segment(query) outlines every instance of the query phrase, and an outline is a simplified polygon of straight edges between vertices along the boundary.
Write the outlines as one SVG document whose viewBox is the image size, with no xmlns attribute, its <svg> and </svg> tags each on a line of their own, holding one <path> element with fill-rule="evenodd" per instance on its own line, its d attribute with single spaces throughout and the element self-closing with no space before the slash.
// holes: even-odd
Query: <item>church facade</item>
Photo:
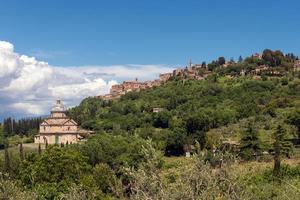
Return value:
<svg viewBox="0 0 300 200">
<path fill-rule="evenodd" d="M 38 135 L 35 136 L 35 143 L 47 144 L 58 144 L 65 143 L 63 144 L 70 143 L 77 143 L 81 137 L 80 137 L 77 123 L 73 120 L 66 116 L 65 109 L 65 108 L 61 100 L 57 100 L 51 111 L 51 115 L 47 118 L 40 124 L 39 131 Z"/>
</svg>

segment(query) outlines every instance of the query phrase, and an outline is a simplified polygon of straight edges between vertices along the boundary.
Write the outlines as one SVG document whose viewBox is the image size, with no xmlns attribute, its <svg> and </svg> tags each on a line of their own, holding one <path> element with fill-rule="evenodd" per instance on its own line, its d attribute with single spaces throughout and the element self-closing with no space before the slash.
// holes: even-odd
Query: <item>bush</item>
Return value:
<svg viewBox="0 0 300 200">
<path fill-rule="evenodd" d="M 100 163 L 107 163 L 111 168 L 115 169 L 120 167 L 120 166 L 128 164 L 130 166 L 137 166 L 138 164 L 143 158 L 140 152 L 141 148 L 145 141 L 135 136 L 127 136 L 104 134 L 97 134 L 96 136 L 92 137 L 85 143 L 78 146 L 77 150 L 88 158 L 88 162 L 93 166 Z"/>
</svg>

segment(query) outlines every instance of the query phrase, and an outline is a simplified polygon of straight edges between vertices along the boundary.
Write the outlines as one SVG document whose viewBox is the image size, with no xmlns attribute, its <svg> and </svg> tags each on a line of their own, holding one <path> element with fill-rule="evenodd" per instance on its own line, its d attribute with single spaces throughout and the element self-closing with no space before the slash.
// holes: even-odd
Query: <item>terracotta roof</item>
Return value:
<svg viewBox="0 0 300 200">
<path fill-rule="evenodd" d="M 77 124 L 74 120 L 67 118 L 48 118 L 44 120 L 41 125 L 43 125 L 45 123 L 48 125 L 64 125 L 68 122 L 73 123 L 71 124 L 77 125 Z"/>
</svg>

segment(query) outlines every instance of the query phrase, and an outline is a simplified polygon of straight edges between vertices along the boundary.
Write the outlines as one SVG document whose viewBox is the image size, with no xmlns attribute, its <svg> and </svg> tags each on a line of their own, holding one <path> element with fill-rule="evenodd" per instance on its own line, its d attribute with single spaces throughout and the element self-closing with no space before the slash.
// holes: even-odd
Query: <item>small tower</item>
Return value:
<svg viewBox="0 0 300 200">
<path fill-rule="evenodd" d="M 66 117 L 65 110 L 65 108 L 61 100 L 56 100 L 56 102 L 52 108 L 51 111 L 51 117 L 56 118 Z"/>
<path fill-rule="evenodd" d="M 192 67 L 192 60 L 190 58 L 189 63 L 189 67 Z"/>
</svg>

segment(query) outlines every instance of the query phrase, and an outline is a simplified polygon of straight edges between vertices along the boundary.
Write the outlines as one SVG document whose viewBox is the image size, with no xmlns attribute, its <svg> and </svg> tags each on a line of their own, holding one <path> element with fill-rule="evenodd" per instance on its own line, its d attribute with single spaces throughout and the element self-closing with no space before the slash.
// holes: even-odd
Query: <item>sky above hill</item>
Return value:
<svg viewBox="0 0 300 200">
<path fill-rule="evenodd" d="M 16 117 L 47 114 L 54 99 L 59 98 L 64 99 L 69 107 L 78 104 L 83 97 L 106 93 L 111 85 L 120 81 L 137 77 L 144 80 L 156 78 L 159 73 L 168 71 L 177 66 L 185 65 L 189 59 L 196 63 L 204 61 L 209 61 L 223 55 L 228 59 L 232 57 L 236 59 L 239 55 L 246 56 L 256 52 L 261 52 L 264 48 L 278 49 L 300 55 L 300 2 L 295 0 L 254 0 L 250 1 L 234 0 L 223 1 L 219 0 L 166 0 L 162 1 L 154 0 L 132 0 L 128 1 L 118 0 L 105 1 L 53 0 L 49 1 L 31 0 L 12 0 L 1 2 L 0 21 L 0 64 L 0 119 L 7 115 Z"/>
</svg>

